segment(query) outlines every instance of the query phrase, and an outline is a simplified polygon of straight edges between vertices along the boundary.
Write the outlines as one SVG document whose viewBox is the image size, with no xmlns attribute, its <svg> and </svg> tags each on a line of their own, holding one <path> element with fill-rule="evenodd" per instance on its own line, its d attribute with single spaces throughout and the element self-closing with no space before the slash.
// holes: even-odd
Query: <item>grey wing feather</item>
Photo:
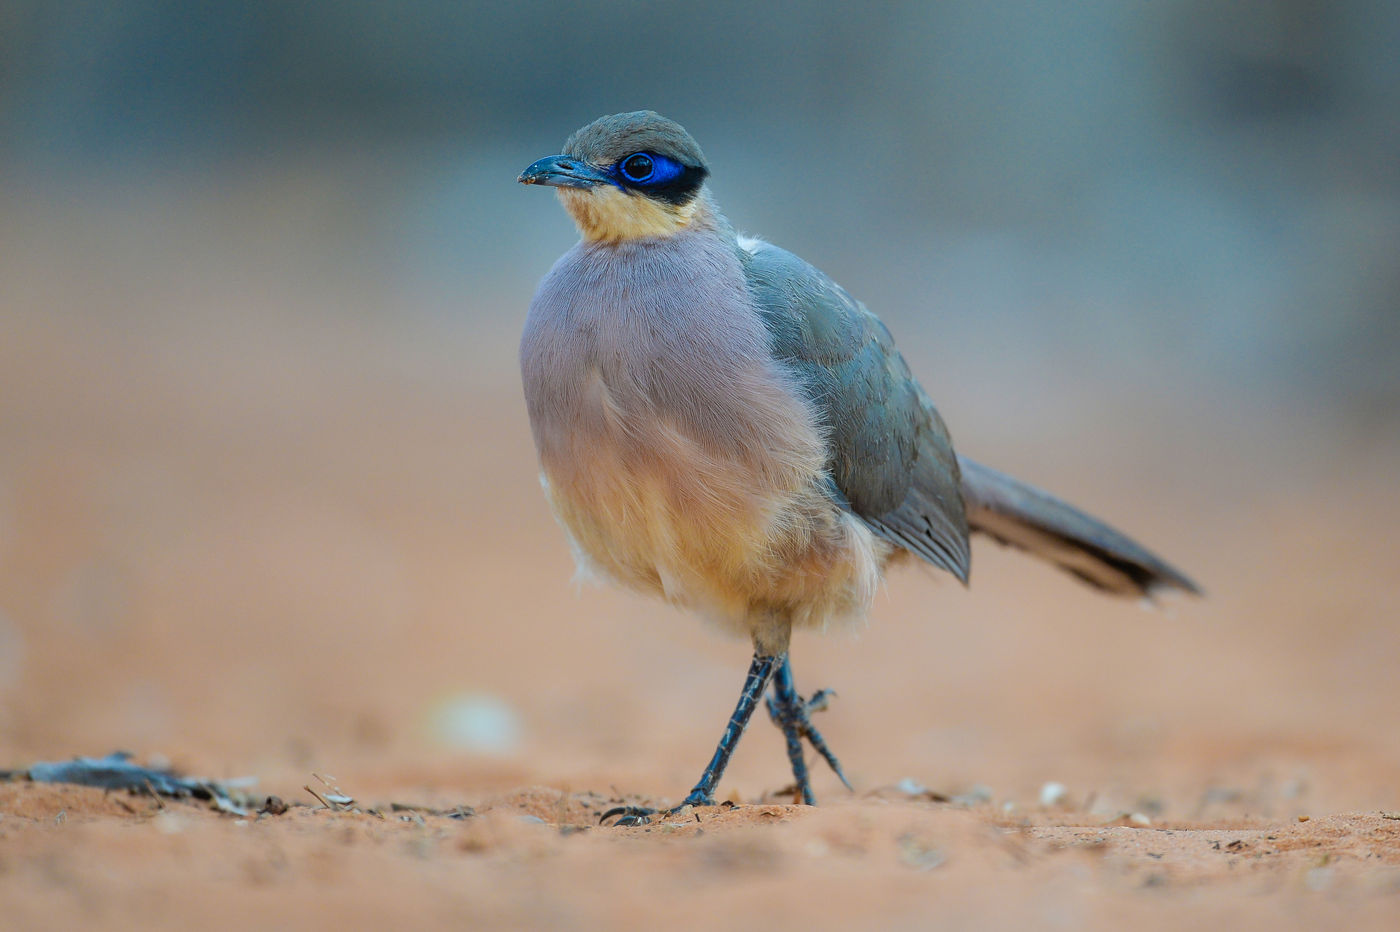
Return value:
<svg viewBox="0 0 1400 932">
<path fill-rule="evenodd" d="M 883 323 L 827 276 L 792 253 L 764 243 L 740 250 L 749 290 L 771 334 L 775 356 L 795 373 L 828 430 L 829 469 L 840 500 L 878 535 L 967 581 L 970 557 L 959 467 L 946 427 L 928 397 L 914 379 Z"/>
</svg>

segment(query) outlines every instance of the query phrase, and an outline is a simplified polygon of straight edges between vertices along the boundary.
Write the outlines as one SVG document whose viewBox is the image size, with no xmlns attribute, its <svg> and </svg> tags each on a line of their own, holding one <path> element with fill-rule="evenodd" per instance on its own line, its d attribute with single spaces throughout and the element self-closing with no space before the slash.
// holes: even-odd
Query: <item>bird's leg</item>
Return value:
<svg viewBox="0 0 1400 932">
<path fill-rule="evenodd" d="M 843 772 L 840 764 L 810 720 L 809 713 L 826 709 L 830 690 L 820 689 L 805 701 L 796 691 L 788 658 L 784 655 L 773 679 L 773 695 L 767 699 L 767 708 L 771 719 L 784 733 L 795 784 L 804 804 L 815 805 L 815 798 L 811 789 L 809 773 L 804 757 L 802 739 L 806 739 L 825 760 L 848 790 L 852 788 Z"/>
<path fill-rule="evenodd" d="M 695 786 L 678 807 L 660 812 L 644 807 L 623 806 L 612 809 L 602 815 L 600 823 L 616 816 L 618 826 L 647 824 L 654 815 L 669 815 L 687 806 L 701 806 L 714 805 L 713 791 L 724 773 L 730 757 L 745 729 L 759 700 L 767 689 L 779 660 L 779 656 L 762 654 L 756 650 L 736 707 L 727 724 L 712 757 Z"/>
</svg>

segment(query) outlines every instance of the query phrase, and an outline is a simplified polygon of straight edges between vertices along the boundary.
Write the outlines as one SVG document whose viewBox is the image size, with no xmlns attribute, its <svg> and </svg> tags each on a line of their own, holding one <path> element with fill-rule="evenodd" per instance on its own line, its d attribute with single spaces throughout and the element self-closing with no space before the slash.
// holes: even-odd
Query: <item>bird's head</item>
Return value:
<svg viewBox="0 0 1400 932">
<path fill-rule="evenodd" d="M 538 160 L 521 172 L 518 182 L 553 186 L 585 239 L 612 242 L 673 235 L 693 223 L 704 202 L 702 191 L 708 169 L 699 146 L 680 125 L 651 111 L 638 111 L 602 117 L 574 132 L 565 143 L 563 153 Z"/>
</svg>

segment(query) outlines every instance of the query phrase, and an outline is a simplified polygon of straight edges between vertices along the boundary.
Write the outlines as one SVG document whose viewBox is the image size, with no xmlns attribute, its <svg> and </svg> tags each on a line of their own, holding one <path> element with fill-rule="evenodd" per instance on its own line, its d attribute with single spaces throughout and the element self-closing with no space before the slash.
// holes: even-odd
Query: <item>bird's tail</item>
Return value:
<svg viewBox="0 0 1400 932">
<path fill-rule="evenodd" d="M 1199 595 L 1200 590 L 1189 578 L 1126 536 L 1051 495 L 960 455 L 961 490 L 971 531 L 984 533 L 1004 544 L 1023 549 L 1054 564 L 1091 585 L 1111 594 L 1147 597 L 1160 590 L 1174 588 Z"/>
</svg>

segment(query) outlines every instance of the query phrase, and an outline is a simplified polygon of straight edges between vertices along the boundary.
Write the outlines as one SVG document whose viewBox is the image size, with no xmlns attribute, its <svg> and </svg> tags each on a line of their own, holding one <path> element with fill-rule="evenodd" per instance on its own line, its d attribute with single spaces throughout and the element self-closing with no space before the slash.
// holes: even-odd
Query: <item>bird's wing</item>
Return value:
<svg viewBox="0 0 1400 932">
<path fill-rule="evenodd" d="M 749 290 L 771 335 L 775 356 L 795 373 L 823 422 L 828 437 L 829 469 L 838 497 L 878 535 L 967 581 L 969 567 L 968 526 L 961 494 L 959 465 L 944 423 L 913 376 L 883 323 L 826 275 L 793 254 L 764 242 L 742 239 L 740 252 Z"/>
</svg>

